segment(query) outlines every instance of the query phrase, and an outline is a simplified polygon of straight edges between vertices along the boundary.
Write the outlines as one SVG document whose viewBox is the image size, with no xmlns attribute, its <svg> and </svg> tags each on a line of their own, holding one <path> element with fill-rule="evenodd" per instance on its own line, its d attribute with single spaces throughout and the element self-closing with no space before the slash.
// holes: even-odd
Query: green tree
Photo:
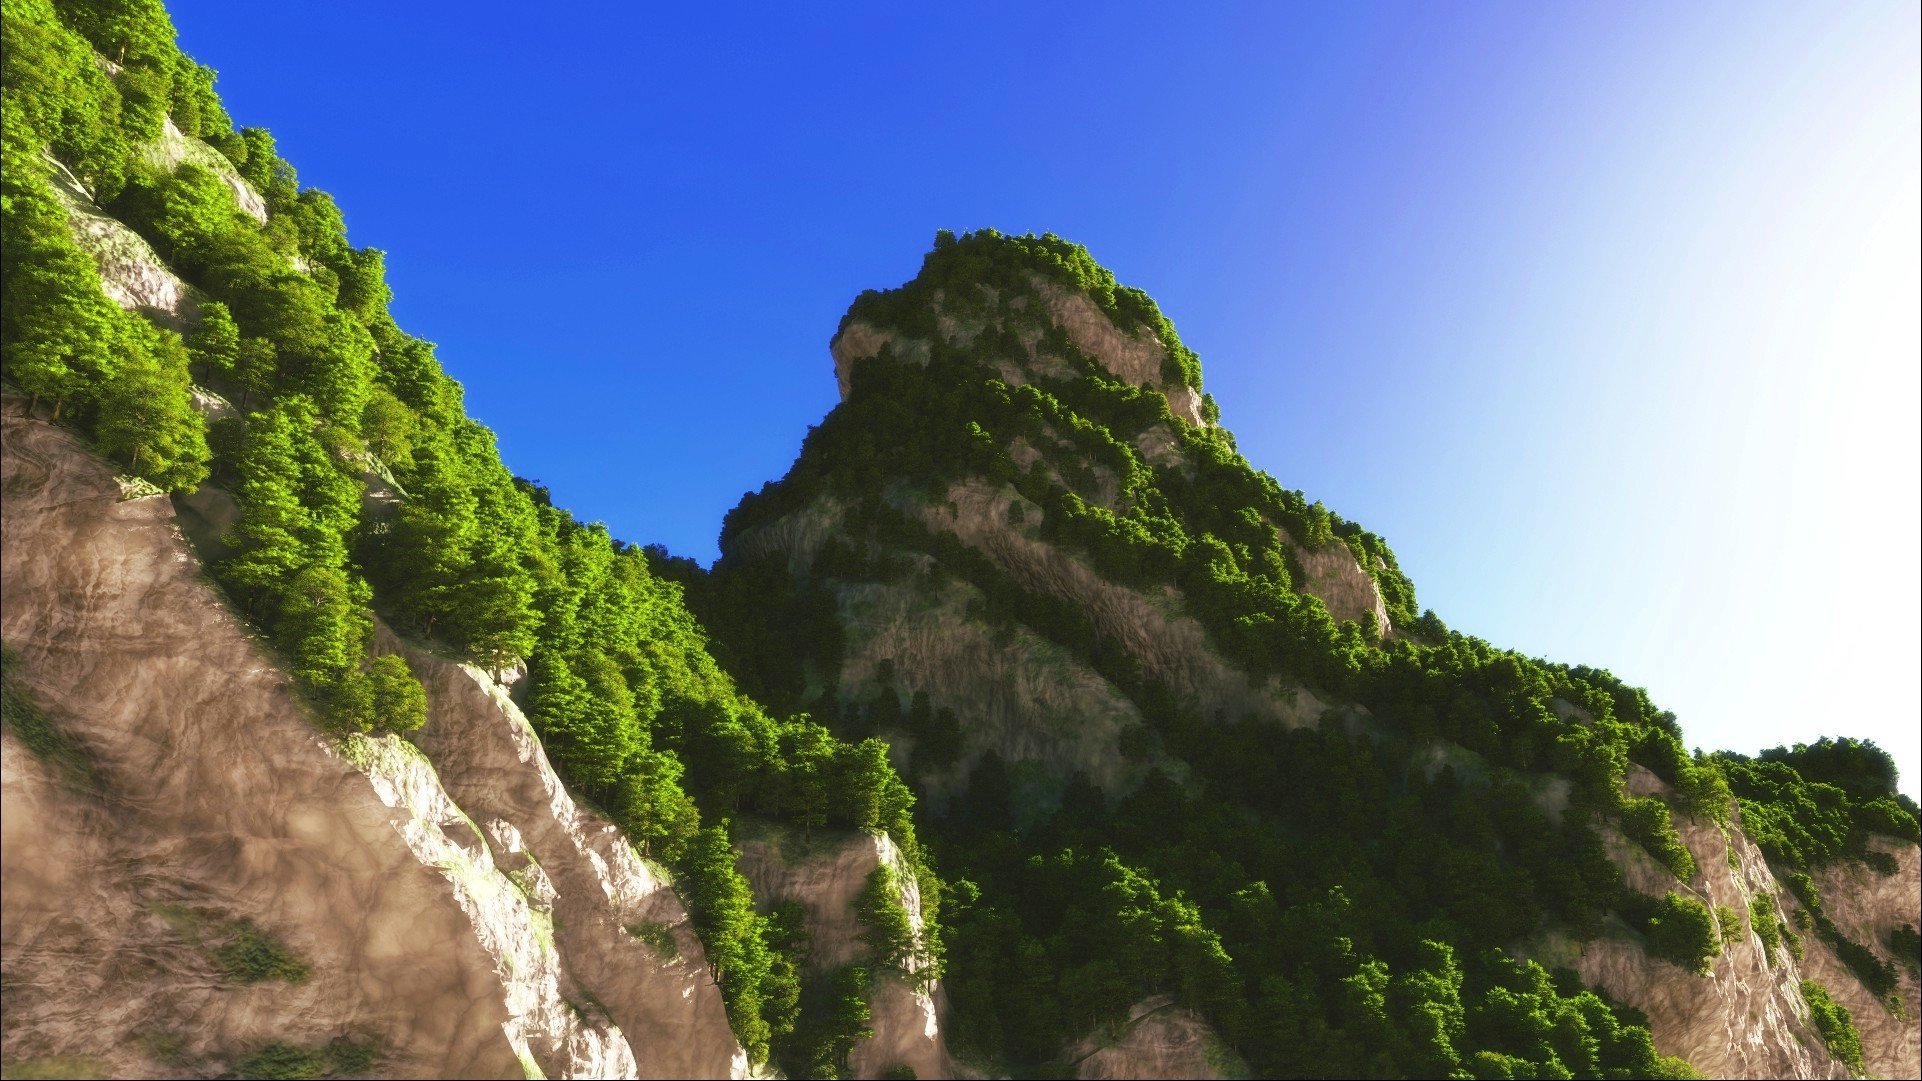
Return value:
<svg viewBox="0 0 1922 1081">
<path fill-rule="evenodd" d="M 900 900 L 900 886 L 892 869 L 884 862 L 875 867 L 855 902 L 855 914 L 862 925 L 861 938 L 868 948 L 874 966 L 906 974 L 916 956 L 916 938 L 910 916 Z"/>
<path fill-rule="evenodd" d="M 1650 952 L 1696 972 L 1707 974 L 1721 949 L 1721 941 L 1714 918 L 1706 906 L 1693 898 L 1670 892 L 1657 904 L 1656 913 L 1649 921 L 1647 933 Z"/>
<path fill-rule="evenodd" d="M 275 640 L 294 674 L 313 686 L 328 687 L 358 672 L 372 633 L 372 617 L 365 607 L 371 596 L 365 585 L 338 566 L 308 566 L 295 573 L 280 592 L 279 609 L 275 623 Z"/>
<path fill-rule="evenodd" d="M 428 706 L 426 692 L 403 657 L 393 654 L 384 654 L 374 659 L 370 664 L 371 706 L 377 726 L 396 732 L 408 732 L 418 729 L 426 722 Z"/>
<path fill-rule="evenodd" d="M 209 454 L 204 419 L 192 403 L 187 356 L 177 335 L 140 324 L 128 332 L 130 351 L 120 371 L 102 388 L 96 429 L 102 450 L 111 456 L 126 456 L 132 471 L 171 491 L 190 492 L 207 478 Z"/>
<path fill-rule="evenodd" d="M 0 218 L 0 271 L 5 301 L 0 307 L 0 355 L 6 374 L 31 396 L 29 408 L 41 398 L 53 401 L 56 421 L 71 400 L 89 401 L 119 368 L 122 315 L 104 295 L 92 260 L 78 250 L 69 234 L 66 215 L 32 165 L 37 152 L 17 141 L 26 137 L 14 123 L 8 122 L 6 160 L 21 163 L 0 175 L 0 195 L 5 209 Z"/>
<path fill-rule="evenodd" d="M 770 972 L 770 957 L 764 937 L 764 919 L 754 911 L 749 885 L 735 866 L 735 855 L 724 827 L 707 827 L 696 834 L 681 865 L 686 890 L 683 896 L 707 946 L 710 970 L 724 994 L 733 1028 L 753 1062 L 765 1062 L 773 1035 L 763 1014 L 765 999 L 763 984 Z"/>
<path fill-rule="evenodd" d="M 210 300 L 201 303 L 198 323 L 185 340 L 191 361 L 198 365 L 204 378 L 227 377 L 233 374 L 240 355 L 240 339 L 238 327 L 226 305 L 218 301 Z"/>
<path fill-rule="evenodd" d="M 234 369 L 234 378 L 242 393 L 241 404 L 243 409 L 250 407 L 255 396 L 264 399 L 271 397 L 278 384 L 278 362 L 277 351 L 271 341 L 258 337 L 242 338 L 238 348 Z"/>
<path fill-rule="evenodd" d="M 218 568 L 222 579 L 246 600 L 250 608 L 264 595 L 274 591 L 308 560 L 303 538 L 310 519 L 300 500 L 299 467 L 294 443 L 299 436 L 295 418 L 284 409 L 269 409 L 250 415 L 235 468 L 240 478 L 237 494 L 242 512 L 229 540 L 238 550 Z"/>
<path fill-rule="evenodd" d="M 369 450 L 395 471 L 404 472 L 413 468 L 412 445 L 417 423 L 413 412 L 385 387 L 376 385 L 372 389 L 362 414 L 359 431 Z"/>
</svg>

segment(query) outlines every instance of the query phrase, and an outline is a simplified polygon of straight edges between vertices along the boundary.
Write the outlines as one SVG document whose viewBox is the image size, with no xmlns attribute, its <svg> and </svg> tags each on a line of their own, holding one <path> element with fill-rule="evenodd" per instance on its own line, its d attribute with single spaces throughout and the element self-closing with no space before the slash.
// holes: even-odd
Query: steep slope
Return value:
<svg viewBox="0 0 1922 1081">
<path fill-rule="evenodd" d="M 598 1009 L 616 1024 L 640 1057 L 641 1077 L 744 1076 L 748 1063 L 727 1025 L 725 1008 L 683 906 L 657 869 L 640 860 L 615 827 L 575 803 L 549 765 L 531 726 L 505 692 L 486 673 L 406 645 L 386 632 L 380 648 L 405 653 L 427 688 L 431 718 L 416 740 L 436 766 L 450 795 L 478 817 L 509 877 L 528 883 L 530 899 L 546 910 L 559 955 Z M 645 942 L 628 928 L 663 927 L 670 937 L 667 948 Z"/>
<path fill-rule="evenodd" d="M 756 900 L 770 909 L 786 903 L 800 906 L 809 949 L 808 969 L 825 974 L 852 964 L 873 965 L 872 952 L 862 940 L 872 934 L 860 921 L 860 897 L 881 867 L 888 867 L 897 886 L 893 901 L 918 933 L 925 918 L 913 868 L 886 834 L 823 838 L 813 841 L 782 831 L 770 831 L 743 843 L 743 871 L 755 885 Z M 940 1021 L 942 994 L 937 980 L 922 986 L 916 983 L 918 960 L 904 970 L 875 973 L 867 999 L 869 1036 L 853 1045 L 846 1075 L 858 1078 L 891 1077 L 904 1068 L 923 1078 L 952 1077 L 956 1068 L 947 1051 Z"/>
<path fill-rule="evenodd" d="M 594 994 L 600 974 L 572 972 L 555 953 L 551 920 L 495 860 L 496 851 L 420 753 L 391 736 L 352 743 L 344 756 L 313 730 L 301 701 L 201 575 L 162 497 L 124 499 L 112 471 L 59 428 L 19 416 L 25 401 L 7 396 L 4 435 L 4 628 L 12 683 L 93 761 L 96 786 L 75 791 L 7 737 L 5 880 L 6 1061 L 78 1055 L 115 1076 L 185 1075 L 237 1067 L 273 1043 L 316 1052 L 336 1040 L 364 1046 L 392 1076 L 518 1075 L 524 1066 L 551 1076 L 634 1076 L 637 1057 L 619 1027 L 574 1011 L 568 997 Z M 742 1060 L 700 964 L 697 944 L 671 998 L 693 996 L 724 1044 L 704 1071 L 717 1077 Z M 230 954 L 235 923 L 243 920 L 297 959 L 299 979 L 261 978 Z M 663 1040 L 667 1060 L 647 1075 L 679 1076 L 688 1048 Z M 608 904 L 577 886 L 567 896 L 587 914 Z M 537 746 L 517 770 L 551 778 Z"/>
<path fill-rule="evenodd" d="M 1900 904 L 1851 915 L 1863 952 L 1844 965 L 1826 935 L 1802 935 L 1797 958 L 1745 930 L 1752 904 L 1815 925 L 1744 832 L 1719 760 L 1690 758 L 1673 718 L 1607 672 L 1545 663 L 1454 634 L 1416 602 L 1386 543 L 1249 467 L 1199 391 L 1200 367 L 1152 304 L 1060 239 L 986 233 L 940 237 L 916 280 L 856 301 L 830 346 L 843 403 L 810 433 L 793 470 L 730 514 L 714 572 L 656 558 L 683 581 L 733 667 L 764 700 L 830 717 L 844 735 L 881 734 L 933 810 L 942 865 L 982 895 L 954 929 L 951 1041 L 965 1052 L 1015 1067 L 1096 1062 L 1095 1071 L 1191 1069 L 1069 1048 L 1063 1028 L 1119 1025 L 1166 1002 L 1212 1021 L 1260 1073 L 1420 1072 L 1528 1061 L 1534 1069 L 1672 1069 L 1633 1049 L 1651 1027 L 1656 1045 L 1719 1075 L 1828 1076 L 1840 1071 L 1803 990 L 1811 978 L 1852 1013 L 1871 1061 L 1902 1073 L 1918 1044 L 1913 987 L 1881 1001 Z M 1871 842 L 1915 852 L 1914 806 L 1897 807 L 1891 780 L 1860 794 L 1834 791 L 1845 867 Z M 1503 1016 L 1518 995 L 1532 1024 L 1589 1028 L 1603 1056 L 1524 1038 Z M 1043 985 L 1010 995 L 993 972 L 1040 964 Z M 1896 857 L 1889 896 L 1916 893 L 1912 856 Z M 1499 950 L 1567 967 L 1560 976 L 1500 957 Z M 1878 889 L 1829 880 L 1822 891 L 1876 897 Z M 1647 1016 L 1581 994 L 1583 982 Z M 1422 1021 L 1438 993 L 1449 1022 Z"/>
<path fill-rule="evenodd" d="M 734 689 L 672 585 L 650 574 L 641 553 L 553 506 L 544 491 L 513 476 L 428 345 L 393 322 L 381 251 L 349 245 L 341 211 L 324 192 L 303 187 L 264 129 L 233 129 L 205 68 L 179 52 L 165 10 L 153 0 L 9 0 L 4 12 L 4 318 L 0 341 L 11 410 L 35 424 L 59 422 L 107 461 L 92 463 L 130 497 L 166 492 L 208 575 L 200 596 L 167 598 L 237 613 L 228 638 L 256 633 L 243 664 L 278 695 L 271 703 L 238 696 L 185 776 L 198 777 L 241 753 L 252 713 L 279 715 L 319 753 L 368 781 L 414 864 L 436 868 L 465 931 L 424 934 L 419 948 L 474 958 L 494 979 L 422 977 L 452 1001 L 472 997 L 478 1018 L 498 996 L 505 1055 L 549 1074 L 725 1076 L 815 1057 L 817 991 L 775 918 L 756 909 L 729 832 L 733 815 L 881 833 L 904 854 L 925 915 L 917 949 L 936 950 L 939 887 L 914 836 L 912 797 L 887 765 L 883 746 L 843 743 L 804 717 L 775 716 Z M 66 716 L 64 671 L 40 678 L 34 627 L 60 622 L 66 593 L 49 589 L 8 610 L 22 628 L 23 686 L 52 697 L 47 714 L 112 749 L 124 711 L 90 722 Z M 271 834 L 282 810 L 255 774 L 278 766 L 279 752 L 247 760 L 220 794 Z M 501 1064 L 422 1066 L 400 1020 L 352 1006 L 353 1016 L 397 1046 L 380 1052 L 401 1072 L 501 1073 Z M 365 1048 L 336 1061 L 280 1041 L 261 1070 L 348 1069 Z M 8 556 L 66 547 L 56 522 L 33 520 L 7 533 Z M 57 977 L 58 957 L 9 938 L 6 970 Z M 42 853 L 10 847 L 7 864 L 25 883 L 48 873 Z M 203 914 L 234 947 L 261 916 Z M 134 1011 L 109 993 L 84 1004 L 95 1013 Z M 176 668 L 193 660 L 186 634 L 167 643 Z M 323 960 L 346 965 L 366 943 L 347 942 Z M 164 838 L 192 823 L 163 815 L 152 833 Z M 322 800 L 303 828 L 344 812 Z M 110 1062 L 121 1073 L 156 1068 L 125 1057 Z M 490 686 L 513 673 L 518 702 Z M 137 504 L 159 523 L 165 503 Z"/>
</svg>

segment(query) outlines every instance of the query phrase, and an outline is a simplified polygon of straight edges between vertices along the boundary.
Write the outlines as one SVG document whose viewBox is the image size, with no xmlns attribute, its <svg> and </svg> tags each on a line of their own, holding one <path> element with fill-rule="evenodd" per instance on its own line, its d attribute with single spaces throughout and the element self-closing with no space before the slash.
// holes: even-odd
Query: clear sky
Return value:
<svg viewBox="0 0 1922 1081">
<path fill-rule="evenodd" d="M 1425 604 L 1456 628 L 1545 657 L 1609 667 L 1678 713 L 1693 745 L 1749 750 L 1826 734 L 1869 735 L 1896 754 L 1906 791 L 1917 792 L 1922 689 L 1922 491 L 1918 7 L 1915 3 L 962 5 L 910 16 L 901 6 L 521 5 L 173 0 L 184 47 L 215 69 L 237 122 L 270 126 L 305 181 L 336 194 L 356 243 L 386 248 L 402 326 L 433 341 L 516 471 L 550 485 L 560 503 L 628 539 L 711 560 L 721 517 L 745 491 L 785 472 L 804 434 L 836 401 L 827 341 L 854 294 L 910 278 L 937 228 L 1059 232 L 1153 295 L 1201 355 L 1208 386 L 1253 463 L 1390 539 Z"/>
</svg>

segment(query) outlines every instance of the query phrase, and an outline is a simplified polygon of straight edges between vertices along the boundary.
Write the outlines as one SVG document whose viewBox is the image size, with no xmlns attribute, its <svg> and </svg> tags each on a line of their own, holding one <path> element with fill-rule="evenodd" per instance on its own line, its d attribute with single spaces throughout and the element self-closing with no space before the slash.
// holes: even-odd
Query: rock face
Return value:
<svg viewBox="0 0 1922 1081">
<path fill-rule="evenodd" d="M 160 137 L 146 149 L 146 158 L 152 167 L 171 173 L 183 164 L 192 164 L 208 170 L 222 181 L 234 195 L 238 209 L 264 224 L 269 216 L 264 199 L 221 153 L 205 142 L 182 133 L 169 117 L 165 122 Z"/>
<path fill-rule="evenodd" d="M 202 576 L 164 498 L 121 500 L 112 470 L 60 428 L 18 417 L 20 402 L 7 399 L 4 435 L 4 639 L 19 661 L 11 676 L 97 763 L 97 789 L 75 789 L 7 735 L 4 746 L 4 874 L 0 876 L 0 968 L 5 976 L 7 1022 L 0 1048 L 9 1064 L 64 1057 L 106 1076 L 188 1076 L 231 1070 L 270 1041 L 312 1050 L 342 1038 L 377 1047 L 386 1076 L 740 1076 L 747 1069 L 676 899 L 608 826 L 574 807 L 509 703 L 475 673 L 416 654 L 433 701 L 425 742 L 445 756 L 439 772 L 424 752 L 394 737 L 351 740 L 338 748 L 306 720 L 300 699 Z M 219 939 L 243 920 L 280 943 L 306 967 L 306 979 L 245 983 L 220 967 Z M 656 958 L 622 929 L 627 919 L 674 925 L 678 960 Z"/>
<path fill-rule="evenodd" d="M 1174 416 L 1196 426 L 1203 425 L 1201 396 L 1195 388 L 1166 382 L 1162 367 L 1168 355 L 1166 345 L 1149 332 L 1124 333 L 1086 294 L 1037 277 L 1031 282 L 1049 321 L 1068 335 L 1069 342 L 1124 383 L 1160 389 L 1167 396 Z M 865 322 L 853 321 L 840 330 L 830 344 L 841 398 L 845 401 L 852 389 L 852 372 L 859 362 L 878 355 L 884 346 L 892 349 L 896 357 L 925 365 L 929 355 L 929 342 L 904 338 Z M 1028 383 L 1032 371 L 1052 375 L 1071 374 L 1071 369 L 1060 357 L 1051 357 L 1036 348 L 1036 340 L 1029 335 L 1027 363 L 1002 362 L 1000 375 L 1013 386 Z M 979 322 L 964 322 L 938 310 L 937 325 L 949 345 L 964 345 L 984 328 Z M 1008 302 L 1013 309 L 1026 307 L 1026 297 L 1014 297 Z"/>
<path fill-rule="evenodd" d="M 1124 383 L 1161 388 L 1166 393 L 1175 416 L 1197 426 L 1203 425 L 1200 396 L 1194 388 L 1183 385 L 1167 385 L 1162 375 L 1167 353 L 1166 345 L 1146 330 L 1126 335 L 1086 294 L 1051 283 L 1038 283 L 1050 320 L 1063 329 L 1078 350 L 1094 358 Z"/>
<path fill-rule="evenodd" d="M 1061 647 L 1018 627 L 1002 634 L 969 613 L 983 602 L 978 588 L 952 579 L 939 586 L 916 576 L 897 582 L 837 582 L 832 585 L 845 635 L 838 685 L 844 696 L 872 694 L 884 665 L 902 685 L 928 694 L 933 705 L 956 713 L 967 750 L 944 777 L 928 778 L 934 793 L 965 780 L 974 761 L 990 750 L 1011 763 L 1028 764 L 1039 788 L 1058 787 L 1078 771 L 1108 792 L 1126 792 L 1152 767 L 1181 771 L 1179 764 L 1150 755 L 1130 758 L 1121 752 L 1124 734 L 1144 727 L 1138 708 L 1107 679 Z M 1308 690 L 1272 678 L 1259 685 L 1223 662 L 1196 621 L 1180 612 L 1178 598 L 1152 596 L 1107 580 L 1077 557 L 1035 537 L 1044 512 L 1008 487 L 971 479 L 951 486 L 942 502 L 900 500 L 899 509 L 985 555 L 1028 591 L 1065 600 L 1088 614 L 1098 633 L 1120 644 L 1141 670 L 1167 685 L 1203 716 L 1251 717 L 1287 726 L 1314 723 L 1326 705 Z M 746 557 L 778 555 L 798 574 L 811 564 L 824 543 L 840 530 L 844 509 L 831 497 L 737 538 L 731 551 Z M 1337 549 L 1379 606 L 1380 598 L 1345 546 Z M 912 749 L 913 740 L 898 736 L 890 741 L 901 759 Z"/>
<path fill-rule="evenodd" d="M 93 256 L 106 295 L 122 308 L 149 313 L 181 329 L 198 317 L 186 284 L 170 271 L 145 239 L 120 221 L 102 212 L 82 185 L 64 165 L 48 157 L 46 161 L 51 188 L 66 206 L 75 238 L 81 248 Z"/>
<path fill-rule="evenodd" d="M 1118 1032 L 1093 1034 L 1077 1045 L 1072 1060 L 1077 1078 L 1093 1079 L 1224 1079 L 1250 1076 L 1247 1067 L 1200 1016 L 1164 997 L 1138 1003 Z"/>
<path fill-rule="evenodd" d="M 1379 635 L 1385 640 L 1394 631 L 1378 584 L 1361 566 L 1350 549 L 1340 542 L 1332 542 L 1318 549 L 1311 549 L 1291 541 L 1291 546 L 1306 578 L 1298 585 L 1302 590 L 1319 598 L 1336 621 L 1354 621 L 1373 620 Z"/>
<path fill-rule="evenodd" d="M 863 952 L 855 903 L 876 867 L 885 862 L 894 871 L 902 891 L 900 900 L 917 932 L 921 928 L 922 912 L 918 885 L 905 857 L 886 834 L 856 834 L 804 848 L 785 834 L 769 834 L 743 843 L 741 865 L 761 906 L 797 901 L 805 912 L 811 948 L 809 967 L 824 972 L 860 959 Z M 903 1065 L 923 1079 L 956 1076 L 939 1021 L 942 1005 L 938 982 L 923 993 L 896 974 L 880 974 L 870 1001 L 872 1037 L 857 1045 L 848 1064 L 855 1077 L 878 1078 Z"/>
<path fill-rule="evenodd" d="M 1879 838 L 1874 846 L 1896 859 L 1897 872 L 1886 877 L 1859 863 L 1825 868 L 1814 877 L 1826 914 L 1846 936 L 1874 949 L 1886 945 L 1890 931 L 1902 926 L 1922 927 L 1922 848 Z M 1850 1010 L 1863 1044 L 1865 1062 L 1873 1076 L 1890 1078 L 1922 1076 L 1922 984 L 1914 967 L 1897 964 L 1899 994 L 1905 1011 L 1899 1016 L 1878 1004 L 1829 947 L 1806 934 L 1804 972 L 1827 987 L 1834 998 Z"/>
<path fill-rule="evenodd" d="M 1546 963 L 1570 963 L 1586 982 L 1647 1013 L 1657 1047 L 1716 1077 L 1847 1078 L 1848 1069 L 1829 1054 L 1799 990 L 1802 979 L 1816 979 L 1853 1015 L 1871 1072 L 1882 1077 L 1916 1076 L 1922 1033 L 1916 1014 L 1916 982 L 1912 971 L 1904 974 L 1905 1020 L 1877 1001 L 1813 932 L 1802 933 L 1803 958 L 1799 961 L 1784 948 L 1775 949 L 1772 962 L 1748 919 L 1752 899 L 1766 895 L 1786 920 L 1801 906 L 1777 880 L 1759 849 L 1742 834 L 1738 817 L 1727 830 L 1712 821 L 1676 814 L 1676 826 L 1699 868 L 1692 882 L 1682 884 L 1638 847 L 1618 837 L 1610 838 L 1611 853 L 1631 887 L 1655 897 L 1670 891 L 1691 895 L 1711 908 L 1726 906 L 1742 924 L 1706 976 L 1696 976 L 1671 963 L 1648 956 L 1639 941 L 1624 931 L 1584 944 L 1573 957 L 1565 944 L 1550 944 L 1536 954 Z M 1898 875 L 1881 878 L 1865 868 L 1829 872 L 1850 879 L 1843 888 L 1821 888 L 1850 919 L 1837 925 L 1860 942 L 1879 942 L 1867 930 L 1913 922 L 1918 904 L 1917 848 L 1904 845 Z M 1664 785 L 1641 767 L 1631 767 L 1631 791 L 1638 795 L 1662 793 Z"/>
<path fill-rule="evenodd" d="M 313 1045 L 360 1033 L 379 1040 L 395 1073 L 503 1076 L 521 1073 L 503 981 L 440 870 L 420 862 L 402 832 L 440 829 L 389 806 L 366 775 L 328 748 L 305 720 L 287 682 L 222 606 L 173 530 L 167 500 L 120 501 L 112 472 L 58 428 L 22 419 L 10 398 L 4 428 L 4 638 L 21 662 L 16 677 L 51 716 L 98 759 L 108 797 L 86 800 L 54 789 L 23 754 L 8 754 L 6 813 L 6 843 L 0 963 L 7 981 L 6 1058 L 82 1055 L 121 1077 L 174 1072 L 146 1048 L 184 1040 L 168 1056 L 190 1062 L 230 1061 L 271 1040 Z M 286 943 L 312 970 L 306 982 L 224 986 L 208 976 L 207 961 L 167 931 L 162 906 L 249 920 Z"/>
<path fill-rule="evenodd" d="M 560 960 L 590 1002 L 618 1026 L 633 1050 L 640 1077 L 744 1077 L 748 1060 L 729 1027 L 724 1004 L 704 962 L 703 949 L 680 902 L 659 871 L 642 861 L 614 826 L 577 805 L 560 782 L 519 708 L 486 672 L 404 645 L 383 627 L 378 645 L 385 652 L 402 652 L 428 691 L 431 718 L 416 739 L 436 765 L 448 792 L 483 823 L 511 877 L 541 877 L 550 896 L 536 904 L 548 911 Z M 674 944 L 673 956 L 662 956 L 628 929 L 649 925 L 669 928 Z"/>
</svg>

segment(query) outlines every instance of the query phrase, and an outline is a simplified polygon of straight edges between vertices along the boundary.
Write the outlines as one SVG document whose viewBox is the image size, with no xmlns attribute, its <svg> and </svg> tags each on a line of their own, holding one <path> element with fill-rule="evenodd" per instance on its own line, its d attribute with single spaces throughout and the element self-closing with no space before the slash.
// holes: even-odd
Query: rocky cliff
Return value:
<svg viewBox="0 0 1922 1081">
<path fill-rule="evenodd" d="M 1211 545 L 1225 563 L 1259 564 L 1356 643 L 1426 647 L 1445 639 L 1439 621 L 1412 618 L 1412 591 L 1382 544 L 1291 494 L 1220 514 L 1220 463 L 1233 452 L 1179 361 L 1179 342 L 1139 308 L 1103 297 L 1113 282 L 1084 274 L 1078 287 L 1053 269 L 1080 258 L 1051 239 L 987 235 L 939 241 L 917 280 L 856 302 L 830 346 L 843 404 L 811 437 L 790 477 L 743 502 L 724 533 L 718 580 L 778 571 L 798 596 L 832 614 L 833 632 L 799 632 L 787 648 L 804 657 L 798 702 L 883 735 L 941 816 L 968 799 L 970 780 L 990 756 L 1009 765 L 1015 832 L 1042 834 L 1076 775 L 1109 807 L 1154 775 L 1193 792 L 1203 784 L 1168 738 L 1168 714 L 1197 747 L 1208 730 L 1331 730 L 1380 744 L 1397 738 L 1369 705 L 1330 689 L 1340 677 L 1263 673 L 1229 652 L 1188 565 L 1150 574 L 1130 555 L 1101 559 L 1115 535 L 1185 525 L 1188 552 Z M 1703 902 L 1724 942 L 1707 976 L 1651 954 L 1646 935 L 1610 915 L 1601 934 L 1577 942 L 1558 931 L 1509 944 L 1510 954 L 1573 970 L 1584 983 L 1645 1014 L 1657 1048 L 1715 1076 L 1847 1077 L 1812 1015 L 1803 981 L 1817 982 L 1853 1016 L 1872 1073 L 1912 1077 L 1918 1070 L 1918 1000 L 1913 959 L 1890 998 L 1879 1000 L 1817 934 L 1802 933 L 1798 953 L 1764 945 L 1750 912 L 1809 922 L 1741 824 L 1683 811 L 1689 802 L 1640 766 L 1629 766 L 1618 796 L 1661 800 L 1698 869 L 1685 883 L 1616 832 L 1606 847 L 1627 888 L 1659 900 L 1672 891 Z M 1245 1068 L 1199 1013 L 1160 996 L 1137 1002 L 1127 1019 L 1063 1044 L 1056 1060 L 1086 1077 L 1229 1076 Z M 1917 846 L 1881 841 L 1897 868 L 1888 876 L 1845 861 L 1816 876 L 1836 926 L 1885 957 L 1891 930 L 1917 924 Z M 1489 753 L 1439 741 L 1425 772 L 1491 783 Z M 1522 773 L 1540 811 L 1558 825 L 1567 813 L 1571 779 L 1545 774 L 1541 755 Z M 1240 491 L 1274 493 L 1273 481 L 1247 472 Z M 953 721 L 952 748 L 924 755 L 942 737 L 943 715 Z M 966 436 L 927 435 L 949 424 Z"/>
<path fill-rule="evenodd" d="M 299 697 L 203 576 L 163 497 L 125 499 L 112 471 L 61 428 L 19 416 L 25 403 L 8 397 L 4 433 L 4 639 L 12 655 L 8 680 L 93 762 L 92 782 L 76 786 L 8 736 L 5 747 L 4 1047 L 9 1070 L 43 1059 L 110 1076 L 187 1076 L 246 1068 L 261 1056 L 371 1055 L 387 1076 L 743 1076 L 747 1067 L 676 899 L 607 825 L 573 807 L 512 705 L 478 673 L 414 654 L 431 679 L 433 715 L 417 747 L 393 736 L 334 743 L 316 732 Z M 623 929 L 645 919 L 671 926 L 676 956 L 663 959 Z M 286 958 L 263 976 L 246 957 Z"/>
<path fill-rule="evenodd" d="M 922 927 L 922 907 L 913 869 L 886 834 L 868 834 L 805 840 L 780 829 L 744 840 L 742 868 L 754 886 L 756 902 L 768 907 L 785 902 L 799 903 L 805 913 L 812 971 L 823 972 L 863 959 L 864 953 L 855 902 L 876 868 L 885 864 L 893 870 L 900 890 L 899 900 L 917 934 Z M 904 1067 L 922 1078 L 956 1077 L 956 1067 L 947 1050 L 941 1020 L 944 1004 L 938 980 L 923 990 L 896 972 L 879 976 L 869 1002 L 871 1036 L 857 1043 L 848 1063 L 853 1077 L 865 1078 L 887 1077 Z"/>
<path fill-rule="evenodd" d="M 1698 866 L 1694 878 L 1683 884 L 1639 847 L 1616 836 L 1609 847 L 1629 886 L 1653 898 L 1679 890 L 1736 916 L 1709 974 L 1692 976 L 1674 964 L 1649 956 L 1634 937 L 1618 931 L 1579 945 L 1557 940 L 1522 947 L 1548 962 L 1569 964 L 1586 981 L 1647 1014 L 1658 1045 L 1714 1077 L 1847 1078 L 1849 1067 L 1835 1060 L 1814 1024 L 1800 984 L 1815 978 L 1850 1012 L 1863 1038 L 1866 1061 L 1875 1076 L 1896 1077 L 1914 1074 L 1922 1035 L 1912 1003 L 1917 1002 L 1914 971 L 1907 970 L 1897 1003 L 1878 1002 L 1817 935 L 1802 935 L 1799 957 L 1783 946 L 1767 947 L 1754 922 L 1759 914 L 1773 911 L 1791 923 L 1801 904 L 1779 881 L 1758 848 L 1741 831 L 1739 818 L 1727 826 L 1693 815 L 1678 822 L 1679 833 Z M 1905 846 L 1898 874 L 1861 881 L 1823 891 L 1823 896 L 1844 897 L 1855 927 L 1884 927 L 1883 937 L 1862 936 L 1864 941 L 1883 942 L 1887 928 L 1915 921 L 1915 846 Z M 1644 770 L 1631 770 L 1631 786 L 1638 795 L 1667 795 L 1667 786 Z M 1830 874 L 1855 876 L 1839 869 Z"/>
</svg>

